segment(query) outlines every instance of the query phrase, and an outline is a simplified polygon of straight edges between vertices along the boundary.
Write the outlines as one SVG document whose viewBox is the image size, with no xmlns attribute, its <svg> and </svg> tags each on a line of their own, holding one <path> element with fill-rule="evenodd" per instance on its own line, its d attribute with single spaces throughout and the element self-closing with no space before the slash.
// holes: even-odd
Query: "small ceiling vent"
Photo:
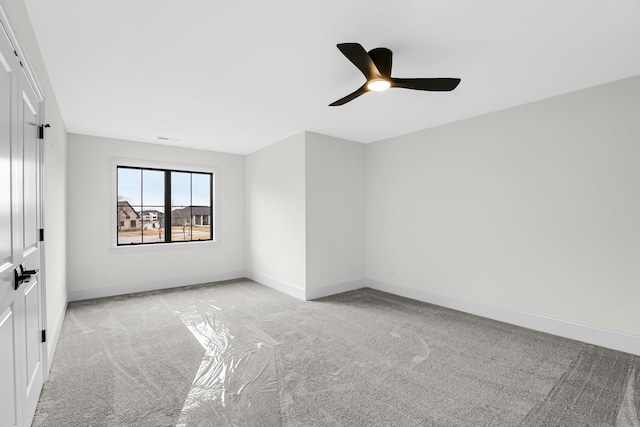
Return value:
<svg viewBox="0 0 640 427">
<path fill-rule="evenodd" d="M 172 142 L 177 142 L 181 140 L 177 138 L 173 138 L 165 136 L 157 136 L 156 139 L 158 140 Z"/>
</svg>

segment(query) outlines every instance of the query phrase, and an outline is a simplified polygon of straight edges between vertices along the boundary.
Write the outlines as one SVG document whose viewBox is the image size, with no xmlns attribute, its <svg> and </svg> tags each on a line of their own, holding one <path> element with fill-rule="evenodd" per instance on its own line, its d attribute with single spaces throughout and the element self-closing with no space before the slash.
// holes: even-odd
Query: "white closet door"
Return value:
<svg viewBox="0 0 640 427">
<path fill-rule="evenodd" d="M 0 426 L 30 426 L 43 383 L 44 369 L 44 346 L 41 341 L 43 325 L 43 292 L 40 277 L 41 243 L 38 238 L 41 224 L 41 184 L 42 142 L 38 138 L 41 104 L 27 78 L 4 29 L 0 25 Z"/>
</svg>

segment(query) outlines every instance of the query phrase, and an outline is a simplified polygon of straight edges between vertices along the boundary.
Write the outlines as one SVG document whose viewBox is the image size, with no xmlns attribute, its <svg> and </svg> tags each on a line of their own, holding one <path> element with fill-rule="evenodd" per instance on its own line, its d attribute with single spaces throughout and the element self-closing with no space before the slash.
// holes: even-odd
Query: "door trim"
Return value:
<svg viewBox="0 0 640 427">
<path fill-rule="evenodd" d="M 27 75 L 28 81 L 32 85 L 37 98 L 39 102 L 44 101 L 44 92 L 37 78 L 28 56 L 21 41 L 16 32 L 14 23 L 8 12 L 9 9 L 5 0 L 0 0 L 0 22 L 3 26 L 23 66 Z"/>
</svg>

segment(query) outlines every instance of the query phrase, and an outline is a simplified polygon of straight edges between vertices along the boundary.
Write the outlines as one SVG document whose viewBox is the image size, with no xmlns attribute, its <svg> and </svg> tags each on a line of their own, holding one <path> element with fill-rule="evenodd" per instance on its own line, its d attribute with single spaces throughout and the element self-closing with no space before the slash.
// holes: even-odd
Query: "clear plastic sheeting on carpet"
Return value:
<svg viewBox="0 0 640 427">
<path fill-rule="evenodd" d="M 280 425 L 279 414 L 272 409 L 279 406 L 278 384 L 276 369 L 276 341 L 259 329 L 237 317 L 230 321 L 230 315 L 209 302 L 191 302 L 187 305 L 179 307 L 174 311 L 205 350 L 202 361 L 185 402 L 177 426 L 212 425 Z"/>
<path fill-rule="evenodd" d="M 635 389 L 634 384 L 636 381 L 640 381 L 640 377 L 637 377 L 635 369 L 632 369 L 628 378 L 624 396 L 617 417 L 615 427 L 640 427 L 640 419 L 634 402 L 635 398 Z"/>
</svg>

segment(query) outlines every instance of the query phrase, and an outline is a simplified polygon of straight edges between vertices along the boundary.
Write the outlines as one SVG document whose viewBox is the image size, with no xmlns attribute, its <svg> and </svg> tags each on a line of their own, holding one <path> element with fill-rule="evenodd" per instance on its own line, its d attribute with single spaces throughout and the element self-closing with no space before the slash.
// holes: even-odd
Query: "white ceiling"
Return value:
<svg viewBox="0 0 640 427">
<path fill-rule="evenodd" d="M 156 136 L 175 138 L 171 145 L 245 154 L 304 130 L 308 130 L 366 143 L 640 74 L 640 0 L 410 0 L 323 0 L 228 1 L 198 0 L 121 0 L 99 1 L 73 0 L 25 0 L 68 132 L 161 143 Z M 340 42 L 360 42 L 367 50 L 384 46 L 394 51 L 393 77 L 458 77 L 463 80 L 454 92 L 426 92 L 394 89 L 381 93 L 368 93 L 340 108 L 327 105 L 356 89 L 364 82 L 364 77 L 335 47 Z"/>
</svg>

